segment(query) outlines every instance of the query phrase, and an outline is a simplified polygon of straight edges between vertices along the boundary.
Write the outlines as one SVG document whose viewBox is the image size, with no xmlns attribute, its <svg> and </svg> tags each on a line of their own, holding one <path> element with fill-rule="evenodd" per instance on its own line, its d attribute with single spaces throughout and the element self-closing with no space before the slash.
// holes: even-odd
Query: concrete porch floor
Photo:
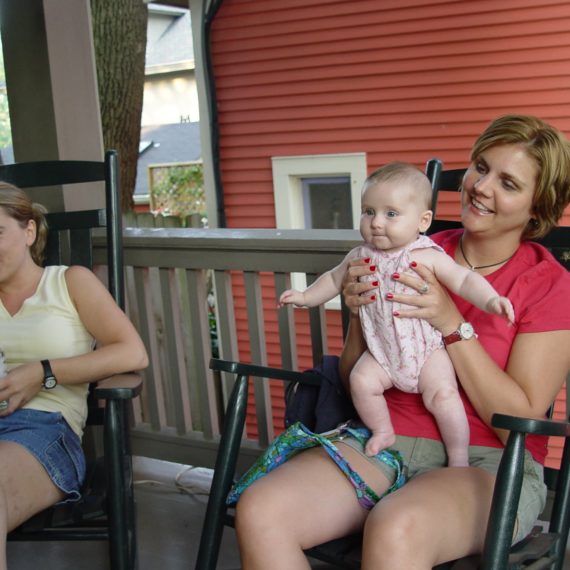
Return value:
<svg viewBox="0 0 570 570">
<path fill-rule="evenodd" d="M 138 527 L 139 570 L 193 570 L 195 562 L 207 499 L 205 492 L 210 474 L 204 470 L 162 461 L 134 457 Z M 109 567 L 106 542 L 9 542 L 8 547 L 8 566 L 10 570 L 34 570 L 38 568 L 45 570 L 101 570 Z M 227 528 L 224 532 L 217 570 L 240 570 L 239 556 L 234 531 Z M 315 560 L 312 565 L 313 570 L 331 570 L 335 567 Z M 564 568 L 570 568 L 570 545 L 569 541 Z"/>
</svg>

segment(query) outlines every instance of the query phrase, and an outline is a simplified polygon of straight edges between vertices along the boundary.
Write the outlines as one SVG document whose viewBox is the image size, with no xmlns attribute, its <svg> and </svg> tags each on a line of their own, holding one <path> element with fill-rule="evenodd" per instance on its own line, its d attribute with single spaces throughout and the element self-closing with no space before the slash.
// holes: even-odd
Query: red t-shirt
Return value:
<svg viewBox="0 0 570 570">
<path fill-rule="evenodd" d="M 544 247 L 533 242 L 523 242 L 511 260 L 486 278 L 500 294 L 509 298 L 514 306 L 516 325 L 510 327 L 505 319 L 482 311 L 456 295 L 450 294 L 466 321 L 472 323 L 481 344 L 501 369 L 506 368 L 512 344 L 517 334 L 570 329 L 570 274 Z M 434 419 L 424 406 L 420 395 L 407 393 L 392 388 L 385 393 L 396 434 L 442 440 Z M 493 430 L 481 420 L 461 388 L 460 393 L 464 403 L 470 428 L 470 444 L 494 447 L 504 447 Z M 453 258 L 462 230 L 449 230 L 429 236 Z M 526 446 L 538 462 L 545 463 L 547 438 L 542 436 L 528 436 Z"/>
</svg>

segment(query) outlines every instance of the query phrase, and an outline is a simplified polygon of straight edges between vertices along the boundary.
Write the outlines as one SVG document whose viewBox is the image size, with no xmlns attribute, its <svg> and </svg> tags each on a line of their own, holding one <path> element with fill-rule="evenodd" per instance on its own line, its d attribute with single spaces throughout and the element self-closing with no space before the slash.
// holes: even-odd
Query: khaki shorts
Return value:
<svg viewBox="0 0 570 570">
<path fill-rule="evenodd" d="M 525 451 L 523 482 L 518 510 L 513 543 L 517 542 L 528 535 L 545 506 L 547 490 L 543 480 L 543 466 L 534 460 L 529 452 Z M 439 441 L 423 438 L 415 438 L 397 435 L 395 444 L 390 449 L 399 451 L 404 461 L 404 468 L 407 478 L 411 479 L 420 474 L 438 468 L 445 467 L 447 463 L 447 457 L 443 443 Z M 502 454 L 502 449 L 498 448 L 479 446 L 469 446 L 469 464 L 473 467 L 479 467 L 496 476 Z M 342 442 L 359 452 L 384 473 L 392 485 L 396 475 L 395 470 L 385 463 L 374 458 L 365 455 L 362 444 L 352 437 L 340 437 Z"/>
</svg>

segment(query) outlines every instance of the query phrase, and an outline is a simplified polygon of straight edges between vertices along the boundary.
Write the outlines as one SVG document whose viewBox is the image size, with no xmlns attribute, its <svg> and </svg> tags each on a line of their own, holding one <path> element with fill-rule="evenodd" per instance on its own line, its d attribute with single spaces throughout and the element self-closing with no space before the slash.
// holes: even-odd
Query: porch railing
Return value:
<svg viewBox="0 0 570 570">
<path fill-rule="evenodd" d="M 249 361 L 267 365 L 268 351 L 266 336 L 268 307 L 275 306 L 274 290 L 281 291 L 289 287 L 291 272 L 306 272 L 308 282 L 340 261 L 359 240 L 359 232 L 351 230 L 274 230 L 126 228 L 124 238 L 128 313 L 142 336 L 150 355 L 151 365 L 144 375 L 144 393 L 134 407 L 133 450 L 135 454 L 202 466 L 213 466 L 219 438 L 221 417 L 231 388 L 232 378 L 215 378 L 208 366 L 212 353 L 209 312 L 215 310 L 219 357 L 226 359 L 239 359 L 238 334 L 249 341 Z M 242 465 L 248 464 L 274 436 L 269 389 L 268 383 L 254 379 L 255 413 L 259 435 L 257 440 L 244 439 L 241 456 Z M 292 308 L 276 311 L 277 329 L 283 367 L 297 369 L 296 334 Z M 323 308 L 309 309 L 312 353 L 315 362 L 327 351 L 326 314 Z M 96 262 L 104 263 L 104 245 L 102 241 L 98 245 Z M 271 289 L 271 298 L 267 298 L 267 289 Z"/>
</svg>

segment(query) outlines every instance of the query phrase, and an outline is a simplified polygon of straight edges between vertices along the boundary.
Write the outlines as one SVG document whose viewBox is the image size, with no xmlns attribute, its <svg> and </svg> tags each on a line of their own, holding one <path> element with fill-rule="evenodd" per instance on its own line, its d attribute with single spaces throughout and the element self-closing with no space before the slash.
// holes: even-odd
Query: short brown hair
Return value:
<svg viewBox="0 0 570 570">
<path fill-rule="evenodd" d="M 560 131 L 536 117 L 524 115 L 505 115 L 494 120 L 477 139 L 472 149 L 471 160 L 475 161 L 485 150 L 498 145 L 520 145 L 524 147 L 529 157 L 535 160 L 538 170 L 535 193 L 533 197 L 532 208 L 533 218 L 523 232 L 522 239 L 536 239 L 544 236 L 557 224 L 570 200 L 570 143 Z"/>
</svg>

